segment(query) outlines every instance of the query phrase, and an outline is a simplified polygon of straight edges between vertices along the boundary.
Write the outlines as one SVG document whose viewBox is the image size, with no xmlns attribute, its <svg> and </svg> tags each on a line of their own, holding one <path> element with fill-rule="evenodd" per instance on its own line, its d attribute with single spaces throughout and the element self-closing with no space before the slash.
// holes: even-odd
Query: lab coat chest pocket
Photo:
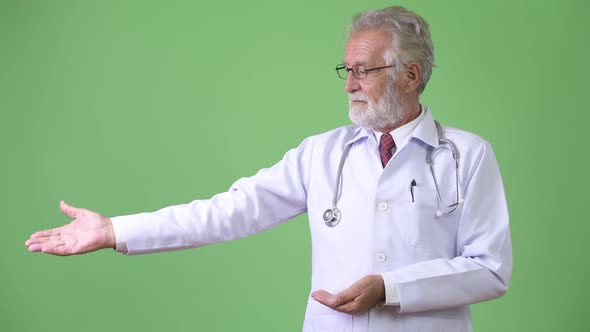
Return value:
<svg viewBox="0 0 590 332">
<path fill-rule="evenodd" d="M 457 228 L 460 212 L 460 208 L 451 213 L 437 216 L 437 211 L 449 211 L 439 204 L 436 189 L 423 186 L 415 186 L 413 189 L 413 198 L 410 191 L 407 193 L 407 197 L 402 197 L 394 202 L 393 206 L 394 220 L 400 227 L 403 236 L 408 245 L 412 247 L 429 249 L 433 254 L 453 256 L 455 252 Z M 444 202 L 448 204 L 452 202 L 454 203 L 455 193 L 441 190 L 440 194 Z"/>
</svg>

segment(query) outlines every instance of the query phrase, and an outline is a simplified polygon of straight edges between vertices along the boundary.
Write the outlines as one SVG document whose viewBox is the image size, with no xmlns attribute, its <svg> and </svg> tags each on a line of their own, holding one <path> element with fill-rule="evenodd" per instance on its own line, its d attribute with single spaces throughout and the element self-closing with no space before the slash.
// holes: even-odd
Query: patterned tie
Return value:
<svg viewBox="0 0 590 332">
<path fill-rule="evenodd" d="M 395 146 L 396 148 L 395 143 L 392 137 L 389 133 L 384 133 L 381 135 L 380 142 L 380 155 L 382 163 L 382 166 L 385 167 L 392 156 L 394 152 Z"/>
</svg>

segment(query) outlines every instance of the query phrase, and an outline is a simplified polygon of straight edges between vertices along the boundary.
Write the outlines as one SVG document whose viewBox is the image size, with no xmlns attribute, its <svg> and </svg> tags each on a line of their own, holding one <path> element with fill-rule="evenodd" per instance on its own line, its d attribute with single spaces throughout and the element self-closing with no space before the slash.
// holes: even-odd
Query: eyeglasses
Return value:
<svg viewBox="0 0 590 332">
<path fill-rule="evenodd" d="M 335 69 L 338 75 L 342 79 L 347 79 L 350 71 L 356 79 L 362 79 L 367 78 L 368 72 L 386 68 L 390 68 L 396 66 L 393 65 L 378 67 L 368 69 L 363 65 L 354 65 L 351 67 L 347 67 L 343 64 L 338 64 Z"/>
</svg>

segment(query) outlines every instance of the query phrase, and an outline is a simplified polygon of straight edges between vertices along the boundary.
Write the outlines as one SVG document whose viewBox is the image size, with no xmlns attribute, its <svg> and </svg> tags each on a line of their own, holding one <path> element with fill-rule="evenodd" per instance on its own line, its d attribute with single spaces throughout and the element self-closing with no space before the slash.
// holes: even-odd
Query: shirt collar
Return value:
<svg viewBox="0 0 590 332">
<path fill-rule="evenodd" d="M 397 128 L 390 132 L 393 139 L 397 146 L 405 145 L 404 142 L 407 137 L 413 132 L 416 127 L 421 121 L 424 116 L 425 112 L 424 108 L 422 106 L 419 116 L 413 120 Z M 373 134 L 376 140 L 376 142 L 380 142 L 380 139 L 384 132 L 374 131 L 373 130 Z"/>
</svg>

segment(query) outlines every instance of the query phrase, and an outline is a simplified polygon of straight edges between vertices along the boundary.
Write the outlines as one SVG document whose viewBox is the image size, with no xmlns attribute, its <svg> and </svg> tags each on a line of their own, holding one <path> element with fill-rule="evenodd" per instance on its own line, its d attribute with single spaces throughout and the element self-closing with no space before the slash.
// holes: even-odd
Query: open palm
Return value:
<svg viewBox="0 0 590 332">
<path fill-rule="evenodd" d="M 25 242 L 25 244 L 31 252 L 42 252 L 50 254 L 62 256 L 80 254 L 115 246 L 115 238 L 114 233 L 110 219 L 92 211 L 71 206 L 61 200 L 60 207 L 63 213 L 75 219 L 72 222 L 61 227 L 37 232 L 31 235 L 30 239 Z"/>
</svg>

